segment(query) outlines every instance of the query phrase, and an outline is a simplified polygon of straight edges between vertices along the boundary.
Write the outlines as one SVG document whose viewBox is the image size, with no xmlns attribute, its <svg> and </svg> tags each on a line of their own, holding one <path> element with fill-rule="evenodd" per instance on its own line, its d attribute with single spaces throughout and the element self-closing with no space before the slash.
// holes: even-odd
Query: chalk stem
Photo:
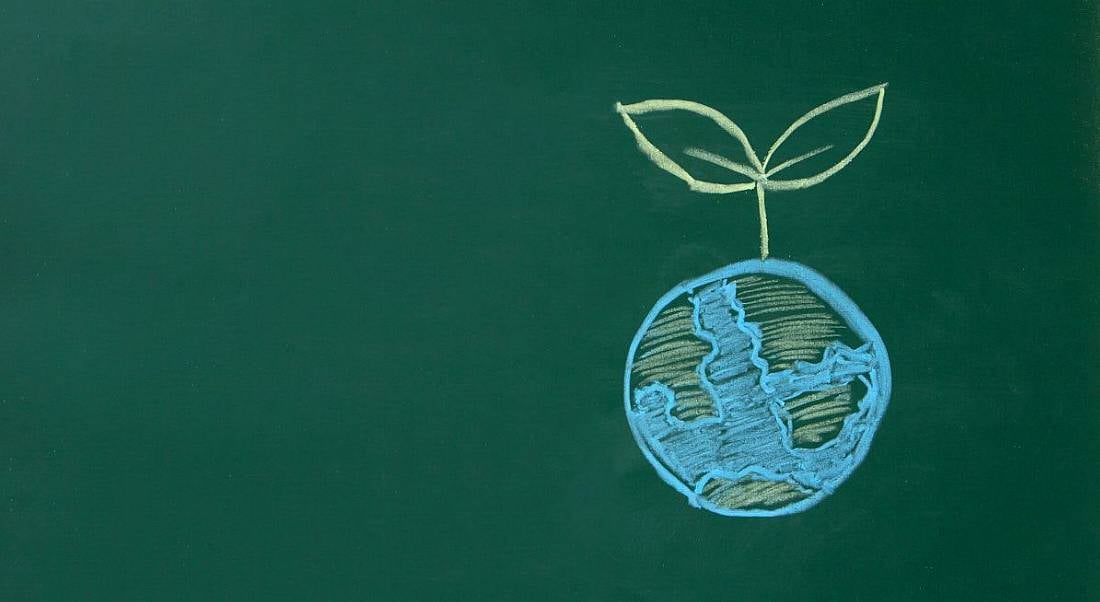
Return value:
<svg viewBox="0 0 1100 602">
<path fill-rule="evenodd" d="M 758 203 L 758 208 L 760 231 L 760 251 L 762 260 L 767 258 L 769 253 L 769 240 L 764 187 L 758 182 L 756 188 Z"/>
</svg>

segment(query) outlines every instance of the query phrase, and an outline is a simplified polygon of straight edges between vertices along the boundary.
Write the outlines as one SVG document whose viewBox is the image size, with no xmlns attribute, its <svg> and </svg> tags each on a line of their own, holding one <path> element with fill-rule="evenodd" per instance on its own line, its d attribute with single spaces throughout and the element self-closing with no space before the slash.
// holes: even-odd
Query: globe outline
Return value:
<svg viewBox="0 0 1100 602">
<path fill-rule="evenodd" d="M 796 262 L 769 258 L 744 260 L 723 267 L 698 277 L 681 282 L 666 293 L 655 303 L 636 333 L 629 348 L 624 376 L 624 409 L 634 440 L 651 466 L 655 468 L 661 479 L 685 496 L 691 505 L 725 516 L 766 517 L 794 514 L 811 508 L 827 497 L 841 484 L 846 481 L 866 457 L 890 400 L 892 383 L 891 367 L 886 347 L 878 331 L 856 304 L 836 285 L 815 270 Z M 843 319 L 850 329 L 864 341 L 870 343 L 877 359 L 878 391 L 865 421 L 867 427 L 852 452 L 852 461 L 837 478 L 833 487 L 824 487 L 804 499 L 773 509 L 730 509 L 715 504 L 671 472 L 654 454 L 646 440 L 636 427 L 632 405 L 633 393 L 631 383 L 636 350 L 655 318 L 672 301 L 701 287 L 721 280 L 751 274 L 764 274 L 792 279 L 804 285 Z M 698 484 L 706 483 L 703 477 Z"/>
</svg>

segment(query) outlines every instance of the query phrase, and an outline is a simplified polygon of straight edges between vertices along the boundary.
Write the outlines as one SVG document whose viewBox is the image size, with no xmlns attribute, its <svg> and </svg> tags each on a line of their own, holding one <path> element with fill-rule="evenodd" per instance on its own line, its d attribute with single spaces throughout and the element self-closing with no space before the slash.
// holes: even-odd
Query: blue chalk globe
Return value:
<svg viewBox="0 0 1100 602">
<path fill-rule="evenodd" d="M 692 505 L 726 516 L 775 516 L 802 511 L 818 503 L 844 482 L 864 458 L 889 401 L 891 382 L 889 359 L 880 335 L 858 307 L 837 287 L 815 271 L 795 262 L 770 259 L 739 262 L 677 286 L 661 298 L 646 318 L 630 346 L 625 375 L 625 404 L 628 421 L 640 449 L 664 480 L 686 496 Z"/>
</svg>

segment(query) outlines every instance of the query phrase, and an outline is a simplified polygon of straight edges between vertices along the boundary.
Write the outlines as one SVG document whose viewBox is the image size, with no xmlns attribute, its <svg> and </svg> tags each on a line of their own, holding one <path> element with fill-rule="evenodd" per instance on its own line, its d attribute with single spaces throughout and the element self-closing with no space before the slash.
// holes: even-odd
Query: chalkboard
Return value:
<svg viewBox="0 0 1100 602">
<path fill-rule="evenodd" d="M 1095 477 L 1100 450 L 1100 245 L 1097 2 L 668 3 L 109 2 L 25 3 L 0 8 L 0 450 L 0 600 L 1094 600 L 1100 597 L 1100 488 Z M 812 266 L 859 305 L 889 349 L 893 389 L 868 454 L 842 485 L 810 509 L 771 517 L 726 516 L 691 506 L 647 461 L 624 414 L 623 379 L 631 342 L 656 302 L 679 283 L 761 254 L 754 194 L 700 194 L 646 157 L 615 107 L 651 99 L 689 99 L 726 114 L 764 149 L 799 115 L 828 100 L 886 82 L 888 87 L 874 139 L 844 171 L 809 189 L 769 193 L 770 259 Z M 830 122 L 838 135 L 866 131 L 869 112 Z"/>
</svg>

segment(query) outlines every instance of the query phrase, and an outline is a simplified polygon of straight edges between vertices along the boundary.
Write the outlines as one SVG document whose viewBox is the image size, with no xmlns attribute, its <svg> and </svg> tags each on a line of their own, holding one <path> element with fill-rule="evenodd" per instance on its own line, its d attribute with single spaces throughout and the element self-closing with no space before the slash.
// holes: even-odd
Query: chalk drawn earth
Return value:
<svg viewBox="0 0 1100 602">
<path fill-rule="evenodd" d="M 806 510 L 834 491 L 863 460 L 890 397 L 891 375 L 886 349 L 877 331 L 854 303 L 836 286 L 802 264 L 774 259 L 742 261 L 680 285 L 661 298 L 642 324 L 630 347 L 625 378 L 626 413 L 636 441 L 662 478 L 686 496 L 692 505 L 728 516 L 774 516 Z"/>
</svg>

